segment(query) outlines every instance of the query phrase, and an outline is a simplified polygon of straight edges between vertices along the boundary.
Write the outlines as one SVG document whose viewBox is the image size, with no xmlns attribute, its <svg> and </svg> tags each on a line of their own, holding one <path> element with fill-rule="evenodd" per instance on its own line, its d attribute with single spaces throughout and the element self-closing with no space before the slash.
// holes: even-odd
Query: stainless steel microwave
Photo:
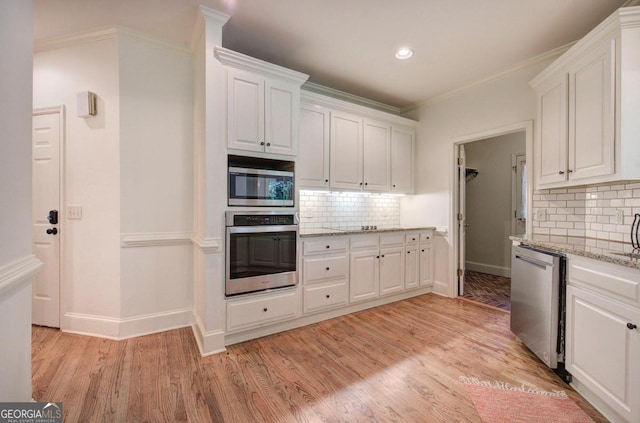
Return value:
<svg viewBox="0 0 640 423">
<path fill-rule="evenodd" d="M 294 206 L 294 173 L 291 171 L 242 167 L 228 166 L 228 206 L 257 206 L 280 207 L 290 207 Z"/>
</svg>

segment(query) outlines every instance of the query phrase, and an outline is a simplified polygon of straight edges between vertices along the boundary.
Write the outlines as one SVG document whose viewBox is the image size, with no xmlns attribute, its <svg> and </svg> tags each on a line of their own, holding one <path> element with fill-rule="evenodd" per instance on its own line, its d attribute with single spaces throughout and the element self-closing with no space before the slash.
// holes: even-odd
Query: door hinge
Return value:
<svg viewBox="0 0 640 423">
<path fill-rule="evenodd" d="M 457 268 L 457 275 L 458 277 L 462 277 L 464 272 L 463 270 L 459 268 L 458 270 Z"/>
<path fill-rule="evenodd" d="M 464 159 L 461 157 L 460 156 L 457 160 L 457 162 L 458 166 L 462 166 L 464 163 Z"/>
<path fill-rule="evenodd" d="M 457 218 L 458 221 L 462 221 L 463 219 L 463 215 L 462 213 L 458 213 Z"/>
</svg>

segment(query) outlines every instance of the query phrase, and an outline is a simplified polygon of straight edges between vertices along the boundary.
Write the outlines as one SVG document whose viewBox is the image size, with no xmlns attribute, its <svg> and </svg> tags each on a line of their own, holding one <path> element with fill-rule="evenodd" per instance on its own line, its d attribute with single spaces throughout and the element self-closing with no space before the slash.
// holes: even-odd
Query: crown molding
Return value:
<svg viewBox="0 0 640 423">
<path fill-rule="evenodd" d="M 401 109 L 401 113 L 406 113 L 424 106 L 429 106 L 447 99 L 461 94 L 466 91 L 470 90 L 489 83 L 510 74 L 534 65 L 556 59 L 559 57 L 575 44 L 575 42 L 571 42 L 516 64 L 515 65 L 495 74 L 463 86 L 438 95 L 421 102 L 406 107 Z"/>
<path fill-rule="evenodd" d="M 632 7 L 640 5 L 640 0 L 628 0 L 620 7 Z"/>
<path fill-rule="evenodd" d="M 199 14 L 196 20 L 192 35 L 191 41 L 189 45 L 191 53 L 195 51 L 198 45 L 205 33 L 205 23 L 210 23 L 218 25 L 222 27 L 227 23 L 231 16 L 202 5 L 199 5 Z"/>
<path fill-rule="evenodd" d="M 311 92 L 352 103 L 379 110 L 387 113 L 391 113 L 396 115 L 400 115 L 400 108 L 388 105 L 356 95 L 328 87 L 308 81 L 302 86 L 302 89 Z"/>
<path fill-rule="evenodd" d="M 640 7 L 626 7 L 618 10 L 620 27 L 623 28 L 632 28 L 640 26 Z M 633 3 L 640 4 L 640 0 L 632 2 Z"/>
<path fill-rule="evenodd" d="M 231 50 L 221 47 L 214 47 L 214 56 L 224 65 L 244 70 L 268 75 L 277 78 L 295 82 L 301 86 L 307 80 L 309 76 L 303 73 L 257 59 Z"/>
<path fill-rule="evenodd" d="M 178 43 L 174 43 L 160 38 L 122 27 L 108 27 L 94 30 L 74 33 L 36 41 L 34 44 L 34 53 L 60 49 L 75 46 L 117 38 L 124 36 L 144 41 L 166 48 L 189 54 L 192 52 L 188 47 Z"/>
</svg>

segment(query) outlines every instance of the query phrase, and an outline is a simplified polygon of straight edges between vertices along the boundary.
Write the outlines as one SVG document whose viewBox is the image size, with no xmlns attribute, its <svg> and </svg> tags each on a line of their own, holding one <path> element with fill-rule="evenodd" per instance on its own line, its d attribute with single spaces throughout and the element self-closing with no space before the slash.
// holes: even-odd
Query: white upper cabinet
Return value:
<svg viewBox="0 0 640 423">
<path fill-rule="evenodd" d="M 224 65 L 228 66 L 227 79 L 227 147 L 232 149 L 292 156 L 297 155 L 300 105 L 300 86 L 309 76 L 218 47 L 215 51 L 216 56 Z"/>
<path fill-rule="evenodd" d="M 296 170 L 299 185 L 308 188 L 329 188 L 329 144 L 330 136 L 329 132 L 330 124 L 330 117 L 329 110 L 324 107 L 303 103 L 300 110 L 298 164 Z"/>
<path fill-rule="evenodd" d="M 297 169 L 300 188 L 321 188 L 339 190 L 359 190 L 371 192 L 386 192 L 411 193 L 413 189 L 414 167 L 415 133 L 416 122 L 380 111 L 366 108 L 317 94 L 302 91 L 304 101 L 300 113 L 300 148 Z"/>
<path fill-rule="evenodd" d="M 629 7 L 620 9 L 592 31 L 530 82 L 537 93 L 537 128 L 534 149 L 535 184 L 537 189 L 582 185 L 640 178 L 640 145 L 637 141 L 640 134 L 637 113 L 640 106 L 640 32 L 637 28 L 640 23 L 640 7 Z"/>
<path fill-rule="evenodd" d="M 415 130 L 412 128 L 392 126 L 391 135 L 391 192 L 400 193 L 412 193 L 414 185 L 414 168 L 415 146 Z"/>
<path fill-rule="evenodd" d="M 360 190 L 364 185 L 362 172 L 363 166 L 363 120 L 358 116 L 346 113 L 331 111 L 330 149 L 330 187 L 339 189 Z"/>
<path fill-rule="evenodd" d="M 391 127 L 388 123 L 369 120 L 365 119 L 363 124 L 364 128 L 363 145 L 363 175 L 362 179 L 364 183 L 364 191 L 381 191 L 385 192 L 390 190 L 391 157 Z"/>
</svg>

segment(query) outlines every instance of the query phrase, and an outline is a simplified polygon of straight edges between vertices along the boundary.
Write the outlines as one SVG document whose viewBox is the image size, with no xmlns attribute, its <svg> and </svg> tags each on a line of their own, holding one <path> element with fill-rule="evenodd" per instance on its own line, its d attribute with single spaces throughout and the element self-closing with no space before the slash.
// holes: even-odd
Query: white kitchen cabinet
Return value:
<svg viewBox="0 0 640 423">
<path fill-rule="evenodd" d="M 301 188 L 321 189 L 325 189 L 329 187 L 330 117 L 329 109 L 319 106 L 303 103 L 300 110 L 298 163 L 297 161 L 296 174 L 298 183 Z"/>
<path fill-rule="evenodd" d="M 379 296 L 388 295 L 404 291 L 405 281 L 405 258 L 404 249 L 401 245 L 400 247 L 395 247 L 381 248 L 380 252 L 379 271 Z"/>
<path fill-rule="evenodd" d="M 350 275 L 349 284 L 350 302 L 354 303 L 366 300 L 377 298 L 379 292 L 378 288 L 379 280 L 379 251 L 377 250 L 369 250 L 354 252 L 350 253 Z"/>
<path fill-rule="evenodd" d="M 537 128 L 534 146 L 535 186 L 539 189 L 618 181 L 640 178 L 640 147 L 637 142 L 640 131 L 635 114 L 640 106 L 640 94 L 638 90 L 640 67 L 640 32 L 634 29 L 640 21 L 639 8 L 621 8 L 587 35 L 530 82 L 538 94 Z"/>
<path fill-rule="evenodd" d="M 232 149 L 293 156 L 297 154 L 300 104 L 300 87 L 309 76 L 246 56 L 217 46 L 214 53 L 220 62 L 227 66 L 227 147 Z"/>
<path fill-rule="evenodd" d="M 566 368 L 573 375 L 573 386 L 590 400 L 595 399 L 595 404 L 612 421 L 636 422 L 640 420 L 640 352 L 640 301 L 640 272 L 620 266 L 570 256 L 567 263 L 568 271 L 565 361 Z"/>
<path fill-rule="evenodd" d="M 433 258 L 434 254 L 433 245 L 433 231 L 420 233 L 419 256 L 419 267 L 420 287 L 428 287 L 433 286 Z"/>
<path fill-rule="evenodd" d="M 249 329 L 296 317 L 297 301 L 296 291 L 288 290 L 277 293 L 267 293 L 252 297 L 231 300 L 227 301 L 227 331 L 231 332 Z"/>
<path fill-rule="evenodd" d="M 321 240 L 304 240 L 303 247 L 304 255 L 302 261 L 303 307 L 304 314 L 313 313 L 337 307 L 346 305 L 348 301 L 348 284 L 349 272 L 348 237 L 333 237 Z"/>
<path fill-rule="evenodd" d="M 393 125 L 391 131 L 391 192 L 398 193 L 412 193 L 414 188 L 414 168 L 415 146 L 415 130 L 412 128 L 397 126 Z"/>
<path fill-rule="evenodd" d="M 391 170 L 391 125 L 385 122 L 375 121 L 366 118 L 363 123 L 363 162 L 362 166 L 363 170 L 362 180 L 364 184 L 362 188 L 366 191 L 374 191 L 387 192 L 390 190 Z"/>
</svg>

